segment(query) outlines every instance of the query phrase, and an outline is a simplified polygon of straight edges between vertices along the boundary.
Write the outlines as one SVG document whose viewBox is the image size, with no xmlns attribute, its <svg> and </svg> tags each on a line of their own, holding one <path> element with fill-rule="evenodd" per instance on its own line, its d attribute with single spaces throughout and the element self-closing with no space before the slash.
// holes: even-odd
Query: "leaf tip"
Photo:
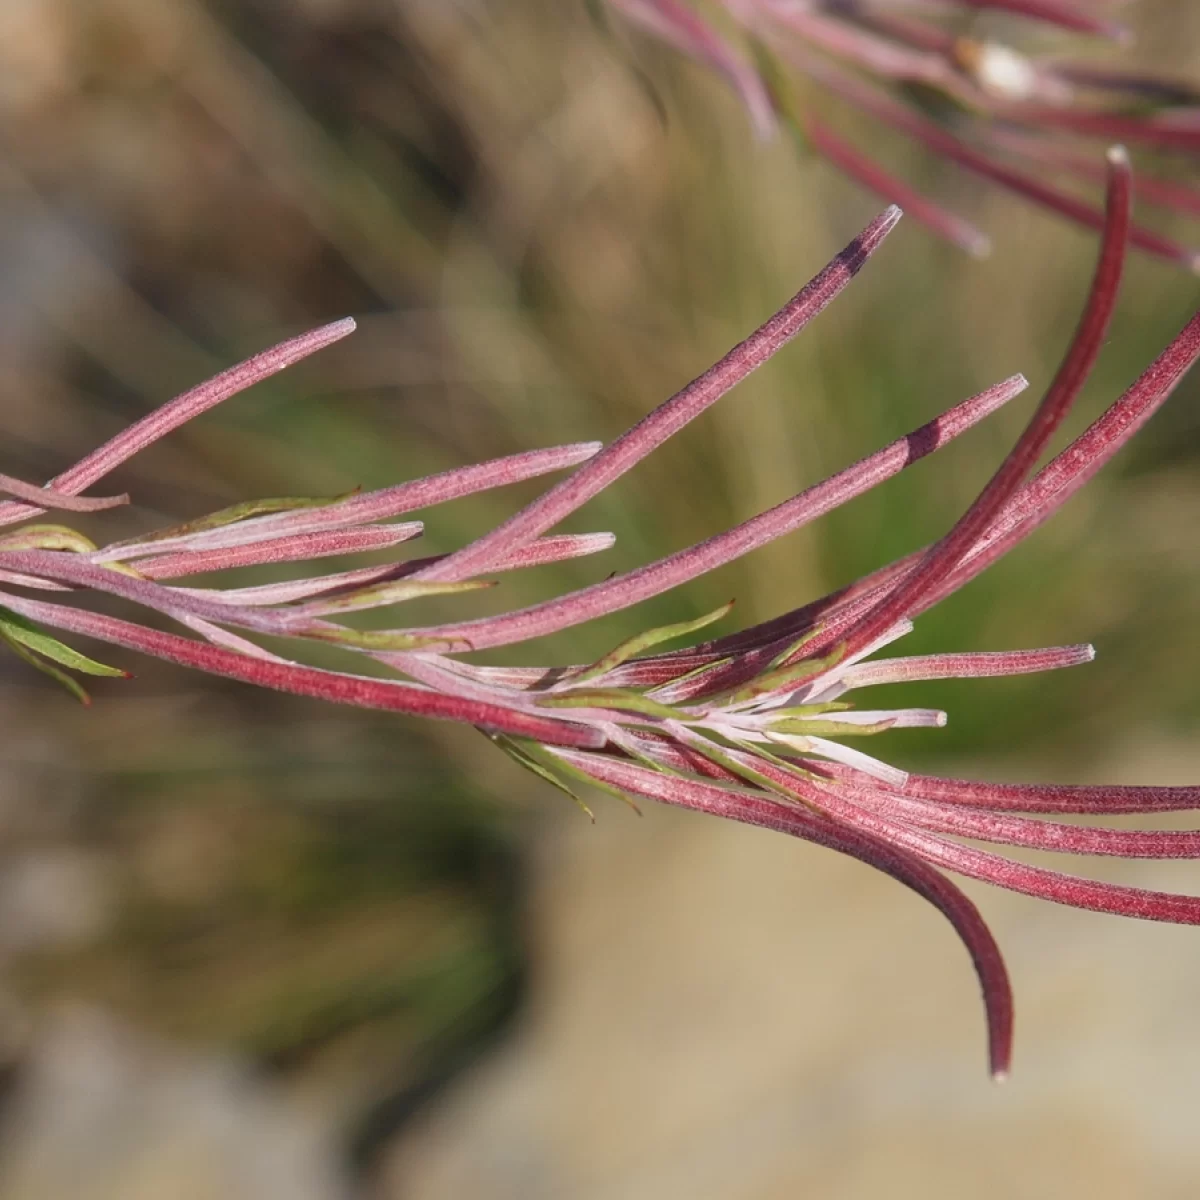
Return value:
<svg viewBox="0 0 1200 1200">
<path fill-rule="evenodd" d="M 982 232 L 974 231 L 971 236 L 964 240 L 963 245 L 969 255 L 976 260 L 984 260 L 991 256 L 993 245 L 991 238 Z"/>
</svg>

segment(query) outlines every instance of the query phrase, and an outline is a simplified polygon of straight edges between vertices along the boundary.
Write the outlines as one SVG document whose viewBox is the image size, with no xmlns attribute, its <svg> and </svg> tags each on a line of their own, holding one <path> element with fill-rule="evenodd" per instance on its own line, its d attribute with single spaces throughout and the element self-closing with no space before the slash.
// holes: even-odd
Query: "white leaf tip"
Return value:
<svg viewBox="0 0 1200 1200">
<path fill-rule="evenodd" d="M 971 257 L 977 260 L 983 260 L 989 258 L 992 252 L 993 246 L 991 238 L 985 234 L 976 233 L 964 242 L 964 248 Z"/>
</svg>

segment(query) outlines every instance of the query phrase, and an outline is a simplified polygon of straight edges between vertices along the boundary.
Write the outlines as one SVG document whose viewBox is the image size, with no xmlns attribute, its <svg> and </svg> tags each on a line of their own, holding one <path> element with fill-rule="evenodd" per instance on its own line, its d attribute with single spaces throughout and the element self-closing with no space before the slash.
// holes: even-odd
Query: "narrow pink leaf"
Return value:
<svg viewBox="0 0 1200 1200">
<path fill-rule="evenodd" d="M 1011 1061 L 1013 1011 L 1011 988 L 999 948 L 973 903 L 955 886 L 937 872 L 924 867 L 919 858 L 864 830 L 797 806 L 790 806 L 744 788 L 720 787 L 697 780 L 668 776 L 608 756 L 555 748 L 553 755 L 608 785 L 650 799 L 789 834 L 853 857 L 888 874 L 933 904 L 952 924 L 971 956 L 983 992 L 989 1035 L 989 1067 L 994 1077 L 1005 1077 Z"/>
<path fill-rule="evenodd" d="M 544 711 L 536 708 L 537 694 L 527 694 L 457 671 L 459 664 L 438 655 L 413 652 L 380 652 L 375 657 L 407 675 L 412 679 L 436 691 L 525 712 Z M 570 714 L 577 720 L 585 720 L 586 710 L 576 709 Z"/>
<path fill-rule="evenodd" d="M 248 657 L 244 654 L 122 621 L 116 618 L 6 594 L 3 604 L 35 621 L 216 675 L 279 691 L 360 707 L 468 723 L 552 744 L 595 747 L 603 743 L 603 735 L 578 723 L 535 715 L 452 696 L 405 684 Z"/>
<path fill-rule="evenodd" d="M 957 38 L 955 34 L 934 24 L 888 11 L 855 8 L 847 16 L 857 24 L 882 34 L 892 40 L 911 47 L 935 52 L 948 57 L 953 54 Z"/>
<path fill-rule="evenodd" d="M 1144 425 L 1167 400 L 1200 356 L 1200 316 L 1198 312 L 1155 360 L 1107 411 L 1017 493 L 958 567 L 920 605 L 913 617 L 954 593 L 1030 535 L 1083 487 Z M 805 632 L 821 621 L 829 632 L 818 640 L 817 653 L 845 627 L 845 616 L 857 617 L 868 603 L 901 582 L 929 551 L 912 553 L 829 595 L 750 629 L 694 647 L 692 652 L 712 659 L 772 645 Z M 652 665 L 657 672 L 671 669 L 657 662 Z M 673 660 L 671 653 L 660 656 L 660 660 Z"/>
<path fill-rule="evenodd" d="M 313 560 L 325 557 L 381 550 L 407 541 L 421 533 L 420 522 L 294 534 L 233 547 L 165 554 L 138 561 L 136 570 L 144 577 L 155 580 L 175 578 L 254 565 Z"/>
<path fill-rule="evenodd" d="M 755 762 L 755 769 L 778 786 L 805 799 L 833 818 L 864 830 L 935 865 L 1001 887 L 1076 908 L 1181 924 L 1200 924 L 1200 897 L 1155 891 L 1102 882 L 1017 863 L 995 854 L 952 842 L 882 815 L 872 808 L 870 790 L 853 791 L 845 786 L 819 785 L 784 771 L 770 762 Z"/>
<path fill-rule="evenodd" d="M 892 207 L 874 221 L 782 309 L 720 361 L 595 456 L 589 463 L 486 535 L 429 569 L 421 577 L 433 580 L 467 579 L 489 568 L 494 560 L 544 533 L 620 477 L 774 355 L 832 301 L 865 264 L 900 218 L 900 211 Z"/>
<path fill-rule="evenodd" d="M 0 571 L 0 583 L 8 585 L 50 591 L 68 591 L 72 589 L 61 584 L 31 576 L 7 571 Z M 1 556 L 0 561 L 4 561 Z"/>
<path fill-rule="evenodd" d="M 341 590 L 406 578 L 422 567 L 439 560 L 443 555 L 345 571 L 321 576 L 239 588 L 214 589 L 192 588 L 186 590 L 224 603 L 254 605 L 279 605 Z M 495 572 L 519 569 L 554 563 L 599 552 L 610 548 L 616 540 L 611 533 L 548 536 L 518 550 L 491 568 Z M 144 561 L 139 567 L 144 571 Z"/>
<path fill-rule="evenodd" d="M 1141 429 L 1172 393 L 1200 355 L 1200 313 L 1196 314 L 1180 333 L 1128 390 L 1094 423 L 1020 490 L 964 561 L 921 605 L 924 610 L 956 591 L 1030 535 L 1076 493 Z"/>
<path fill-rule="evenodd" d="M 271 652 L 251 641 L 210 622 L 191 616 L 181 616 L 176 618 L 184 625 L 214 644 L 249 657 L 279 663 L 286 663 L 290 661 Z"/>
<path fill-rule="evenodd" d="M 1019 651 L 943 654 L 885 659 L 857 663 L 837 673 L 838 681 L 849 691 L 883 684 L 953 678 L 977 678 L 997 676 L 1010 676 L 1054 670 L 1088 663 L 1094 659 L 1094 649 L 1090 644 Z"/>
<path fill-rule="evenodd" d="M 1198 312 L 1161 354 L 1108 410 L 1017 493 L 958 567 L 918 605 L 912 616 L 928 609 L 969 582 L 1036 530 L 1079 490 L 1142 428 L 1173 392 L 1200 355 L 1200 316 Z M 743 654 L 764 646 L 764 653 L 822 623 L 826 632 L 814 643 L 813 653 L 821 653 L 847 626 L 846 618 L 855 619 L 912 573 L 929 549 L 908 555 L 833 593 L 747 630 L 694 647 L 688 656 L 664 654 L 645 664 L 646 683 L 658 683 L 678 672 L 730 654 Z M 737 664 L 731 679 L 716 678 L 722 687 L 736 684 L 745 664 Z"/>
<path fill-rule="evenodd" d="M 11 476 L 0 474 L 0 491 L 40 506 L 39 511 L 54 509 L 83 513 L 105 510 L 130 503 L 126 493 L 109 497 L 98 497 L 88 498 L 66 494 L 48 486 L 42 487 L 22 481 Z"/>
<path fill-rule="evenodd" d="M 859 615 L 865 612 L 919 561 L 922 551 L 918 551 L 853 583 L 797 608 L 733 634 L 700 643 L 686 650 L 667 652 L 640 660 L 634 666 L 654 673 L 654 680 L 648 674 L 645 682 L 665 683 L 683 671 L 706 665 L 729 656 L 742 656 L 761 650 L 770 658 L 819 624 L 828 629 L 840 631 Z M 623 685 L 634 682 L 622 676 Z"/>
<path fill-rule="evenodd" d="M 712 570 L 808 523 L 936 450 L 1002 406 L 1027 385 L 1023 377 L 1015 376 L 957 405 L 948 412 L 838 474 L 730 530 L 636 570 L 546 602 L 499 616 L 420 629 L 419 636 L 480 649 L 528 640 L 626 608 Z M 432 572 L 420 572 L 419 578 L 433 578 Z"/>
<path fill-rule="evenodd" d="M 1060 128 L 1076 134 L 1112 141 L 1116 140 L 1168 150 L 1195 152 L 1200 150 L 1200 122 L 1189 119 L 1187 111 L 1134 116 L 1115 113 L 1054 106 L 1038 107 L 1021 105 L 1006 107 L 1002 115 L 1030 128 Z"/>
<path fill-rule="evenodd" d="M 1137 814 L 1200 809 L 1200 787 L 1169 787 L 1113 785 L 1012 784 L 951 779 L 911 773 L 906 793 L 930 800 L 968 807 L 998 811 L 1056 814 Z"/>
<path fill-rule="evenodd" d="M 964 846 L 880 817 L 858 807 L 856 823 L 940 867 L 1011 890 L 1071 907 L 1140 919 L 1182 924 L 1200 924 L 1200 896 L 1169 893 L 1103 882 L 1026 865 L 968 846 Z M 844 805 L 838 804 L 844 819 L 851 819 Z"/>
<path fill-rule="evenodd" d="M 79 493 L 149 445 L 214 406 L 353 332 L 355 325 L 354 319 L 346 318 L 288 340 L 252 357 L 173 399 L 126 429 L 55 478 L 53 485 L 58 491 L 72 495 Z M 22 504 L 0 504 L 0 525 L 38 514 L 43 508 Z"/>
<path fill-rule="evenodd" d="M 914 609 L 943 582 L 985 532 L 1018 489 L 1065 418 L 1098 357 L 1114 311 L 1124 263 L 1131 205 L 1131 172 L 1127 155 L 1119 147 L 1109 151 L 1110 172 L 1106 208 L 1107 217 L 1095 274 L 1079 326 L 1059 370 L 1025 431 L 988 484 L 960 519 L 896 588 L 844 636 L 847 657 L 856 653 Z"/>
<path fill-rule="evenodd" d="M 1041 177 L 1019 172 L 963 141 L 933 121 L 918 114 L 884 92 L 808 52 L 787 46 L 784 51 L 797 67 L 844 100 L 892 128 L 901 131 L 954 163 L 1086 228 L 1101 230 L 1105 224 L 1102 211 L 1045 183 Z M 1193 249 L 1135 224 L 1130 227 L 1129 240 L 1137 249 L 1193 271 L 1200 270 L 1200 255 Z M 1135 139 L 1124 126 L 1095 131 L 1111 139 L 1121 137 L 1131 141 Z"/>
<path fill-rule="evenodd" d="M 1100 159 L 1090 152 L 1084 154 L 1039 135 L 1021 134 L 1007 129 L 993 128 L 988 130 L 988 140 L 1002 152 L 1093 182 L 1104 181 L 1107 169 Z M 1141 200 L 1172 211 L 1200 216 L 1200 190 L 1185 183 L 1154 177 L 1138 170 L 1133 179 L 1135 197 Z"/>
<path fill-rule="evenodd" d="M 374 491 L 358 494 L 334 503 L 251 518 L 226 525 L 171 537 L 124 543 L 108 547 L 92 556 L 97 561 L 126 561 L 147 554 L 158 554 L 168 550 L 207 551 L 281 537 L 285 534 L 307 534 L 386 520 L 397 515 L 532 478 L 578 464 L 595 455 L 602 443 L 583 442 L 515 454 Z M 411 523 L 402 527 L 421 532 L 421 523 Z"/>
<path fill-rule="evenodd" d="M 1104 92 L 1132 96 L 1141 101 L 1148 101 L 1152 104 L 1170 107 L 1200 107 L 1200 88 L 1188 81 L 1166 78 L 1157 75 L 1114 69 L 1105 62 L 1060 60 L 1046 64 L 1046 69 L 1058 77 L 1072 84 Z"/>
<path fill-rule="evenodd" d="M 172 588 L 89 562 L 82 555 L 43 551 L 8 551 L 0 555 L 0 562 L 19 572 L 37 575 L 63 583 L 117 596 L 169 616 L 192 616 L 213 622 L 239 625 L 263 633 L 286 636 L 292 633 L 286 612 L 269 612 L 246 607 L 241 608 L 212 601 L 185 590 Z"/>
<path fill-rule="evenodd" d="M 899 82 L 918 83 L 957 97 L 969 103 L 979 101 L 976 90 L 967 86 L 963 76 L 942 52 L 931 52 L 879 37 L 856 25 L 822 15 L 820 11 L 798 5 L 778 5 L 772 9 L 771 16 L 775 22 L 803 38 L 808 44 L 836 57 L 852 63 L 871 75 Z"/>
<path fill-rule="evenodd" d="M 863 780 L 854 795 L 858 802 L 885 816 L 929 831 L 1054 853 L 1148 859 L 1200 859 L 1200 831 L 1153 830 L 1149 831 L 1105 828 L 1044 821 L 929 800 L 909 794 L 908 787 L 901 791 L 878 786 L 874 781 Z"/>
</svg>

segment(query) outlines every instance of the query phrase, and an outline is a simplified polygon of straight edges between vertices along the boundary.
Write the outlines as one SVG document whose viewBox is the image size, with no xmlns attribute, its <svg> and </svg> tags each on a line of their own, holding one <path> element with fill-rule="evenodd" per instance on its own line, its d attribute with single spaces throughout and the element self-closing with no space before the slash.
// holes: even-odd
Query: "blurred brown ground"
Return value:
<svg viewBox="0 0 1200 1200">
<path fill-rule="evenodd" d="M 600 797 L 593 828 L 468 731 L 326 709 L 135 662 L 136 681 L 97 687 L 88 712 L 8 660 L 0 664 L 0 1029 L 6 1102 L 0 1112 L 0 1197 L 538 1197 L 1195 1196 L 1200 1189 L 1197 933 L 1079 914 L 973 887 L 1009 956 L 1019 1003 L 1016 1076 L 999 1090 L 985 1081 L 979 1006 L 965 956 L 935 913 L 865 869 L 785 839 L 670 812 L 631 813 Z M 8 0 L 0 8 L 0 336 L 7 471 L 43 478 L 177 389 L 298 328 L 353 312 L 358 336 L 170 439 L 113 481 L 135 493 L 137 529 L 262 494 L 341 492 L 542 443 L 615 435 L 768 315 L 872 215 L 876 203 L 789 145 L 754 146 L 733 100 L 701 73 L 642 47 L 636 66 L 571 3 Z M 998 253 L 974 264 L 904 228 L 848 294 L 773 365 L 587 511 L 577 529 L 615 529 L 615 551 L 503 586 L 505 603 L 520 604 L 693 541 L 784 497 L 1012 370 L 1044 386 L 1071 327 L 1089 268 L 1090 237 L 915 157 L 906 169 L 989 228 Z M 1069 677 L 929 687 L 921 701 L 950 709 L 950 729 L 892 739 L 884 753 L 903 764 L 998 777 L 1193 783 L 1199 778 L 1196 597 L 1200 592 L 1200 422 L 1193 379 L 1128 456 L 1017 556 L 923 622 L 911 648 L 989 648 L 1095 640 L 1099 661 Z M 766 617 L 928 540 L 969 500 L 1029 411 L 1018 405 L 959 446 L 829 520 L 658 603 L 534 650 L 540 661 L 587 658 L 642 625 L 698 614 L 735 595 L 741 622 Z M 1137 259 L 1080 424 L 1148 362 L 1196 305 L 1196 281 Z M 1142 0 L 1137 61 L 1171 73 L 1200 75 L 1200 14 L 1189 0 Z M 423 552 L 457 544 L 525 499 L 526 490 L 433 512 Z M 1193 865 L 1104 864 L 1104 877 L 1194 891 Z"/>
</svg>

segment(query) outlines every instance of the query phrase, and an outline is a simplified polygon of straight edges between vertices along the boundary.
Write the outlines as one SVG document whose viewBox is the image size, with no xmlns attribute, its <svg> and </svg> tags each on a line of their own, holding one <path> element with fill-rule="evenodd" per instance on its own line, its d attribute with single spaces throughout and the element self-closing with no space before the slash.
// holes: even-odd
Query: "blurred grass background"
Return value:
<svg viewBox="0 0 1200 1200">
<path fill-rule="evenodd" d="M 617 435 L 775 310 L 876 212 L 875 201 L 785 141 L 760 146 L 720 83 L 643 42 L 605 35 L 580 4 L 356 0 L 8 0 L 0 9 L 0 336 L 7 472 L 43 479 L 175 392 L 285 335 L 348 313 L 361 322 L 356 336 L 187 427 L 114 478 L 142 507 L 114 518 L 140 529 L 265 494 L 338 494 L 537 445 Z M 510 1194 L 674 1196 L 666 1176 L 575 1174 L 545 1124 L 536 1154 L 508 1127 L 500 1142 L 519 1166 L 474 1177 L 429 1162 L 473 1160 L 446 1096 L 473 1097 L 478 1060 L 538 1039 L 564 960 L 589 971 L 588 913 L 675 926 L 668 910 L 707 878 L 704 859 L 674 892 L 653 886 L 684 827 L 662 813 L 638 823 L 602 800 L 597 831 L 470 731 L 309 704 L 135 661 L 136 681 L 99 684 L 89 712 L 8 658 L 0 663 L 0 1031 L 11 1098 L 0 1188 L 11 1195 L 242 1195 L 244 1152 L 247 1195 Z M 977 264 L 903 225 L 851 289 L 780 357 L 569 525 L 619 534 L 606 556 L 506 578 L 489 603 L 515 606 L 635 565 L 748 517 L 1017 369 L 1043 388 L 1071 332 L 1091 268 L 1092 237 L 882 139 L 877 152 L 988 228 L 997 252 Z M 883 752 L 902 765 L 986 764 L 995 777 L 1083 778 L 1133 760 L 1146 783 L 1197 768 L 1196 597 L 1200 592 L 1199 382 L 1192 378 L 1123 459 L 1022 550 L 919 624 L 908 651 L 1097 642 L 1099 662 L 1062 676 L 924 686 L 908 694 L 951 711 L 947 730 L 897 733 Z M 968 502 L 1029 415 L 1027 396 L 953 448 L 830 518 L 668 597 L 500 660 L 583 661 L 640 628 L 705 612 L 735 595 L 739 623 L 767 618 L 933 539 Z M 1135 258 L 1112 337 L 1073 424 L 1080 428 L 1156 354 L 1196 306 L 1196 280 Z M 1141 0 L 1136 61 L 1170 75 L 1200 73 L 1200 15 L 1187 0 Z M 835 946 L 763 940 L 756 958 L 680 935 L 673 944 L 750 984 L 801 952 L 838 997 L 855 979 Z M 176 1094 L 150 1079 L 237 1063 L 239 1086 L 213 1102 L 244 1115 L 244 1148 L 182 1102 L 177 1141 L 155 1125 Z M 811 1155 L 784 1171 L 735 1174 L 716 1195 L 871 1194 L 882 1186 L 866 1166 L 838 1171 Z M 430 511 L 422 554 L 459 546 L 535 493 L 523 486 Z M 934 1015 L 965 1009 L 946 1097 L 978 1093 L 973 1001 L 965 984 Z M 741 1012 L 678 1050 L 720 1091 L 721 1039 L 741 1046 Z M 895 894 L 852 875 L 850 943 L 888 921 Z M 271 1161 L 316 1164 L 278 1177 L 259 1161 L 278 1120 L 274 1104 L 312 1119 Z M 1137 928 L 1086 917 L 1101 959 L 1126 953 Z M 890 1126 L 865 1149 L 899 1164 L 913 1139 Z M 983 906 L 1024 929 L 1041 909 L 985 894 Z M 768 850 L 752 873 L 818 861 L 788 845 Z M 52 1118 L 60 1096 L 109 1098 L 71 1121 Z M 899 959 L 880 978 L 919 994 L 915 964 Z M 875 1054 L 892 1063 L 913 1034 L 901 1020 Z M 631 996 L 654 951 L 607 985 Z M 854 1143 L 855 1104 L 823 1128 Z M 621 1121 L 590 1126 L 621 1160 Z M 1137 879 L 1188 888 L 1189 874 L 1160 868 Z M 688 1156 L 677 1130 L 655 1151 L 677 1165 Z M 713 827 L 721 846 L 744 846 L 745 832 Z M 949 938 L 932 920 L 919 933 L 940 951 Z M 850 1050 L 828 1067 L 835 1081 L 857 1062 Z M 635 998 L 612 1020 L 639 1023 Z M 947 976 L 966 973 L 947 948 Z"/>
</svg>

